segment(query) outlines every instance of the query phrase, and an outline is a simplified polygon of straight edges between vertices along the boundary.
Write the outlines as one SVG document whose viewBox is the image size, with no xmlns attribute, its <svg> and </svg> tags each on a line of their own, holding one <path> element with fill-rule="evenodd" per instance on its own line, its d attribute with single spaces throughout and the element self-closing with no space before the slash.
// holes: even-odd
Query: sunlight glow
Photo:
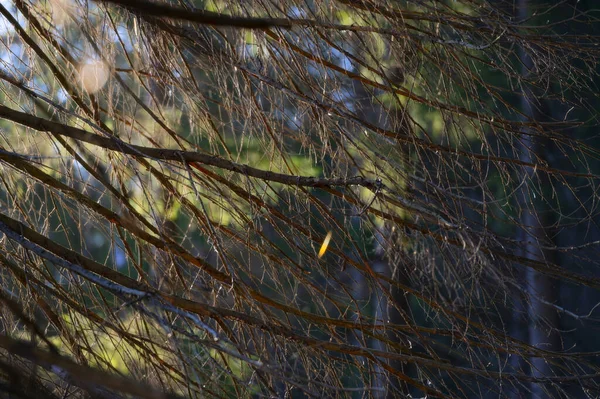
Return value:
<svg viewBox="0 0 600 399">
<path fill-rule="evenodd" d="M 109 71 L 107 65 L 100 61 L 91 61 L 93 62 L 86 63 L 81 66 L 79 71 L 80 79 L 83 89 L 89 93 L 94 93 L 101 89 L 106 83 L 108 79 L 109 75 Z"/>
</svg>

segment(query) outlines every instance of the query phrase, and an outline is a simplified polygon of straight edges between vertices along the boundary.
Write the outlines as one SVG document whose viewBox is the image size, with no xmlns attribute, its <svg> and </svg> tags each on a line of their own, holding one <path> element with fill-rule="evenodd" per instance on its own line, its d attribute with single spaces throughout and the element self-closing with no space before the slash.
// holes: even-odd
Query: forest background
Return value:
<svg viewBox="0 0 600 399">
<path fill-rule="evenodd" d="M 600 393 L 600 341 L 596 339 L 600 320 L 598 196 L 599 165 L 598 106 L 599 14 L 592 1 L 480 1 L 284 0 L 147 2 L 143 0 L 77 1 L 14 1 L 0 1 L 0 389 L 9 397 L 37 398 L 82 397 L 408 397 L 489 398 L 597 397 Z"/>
</svg>

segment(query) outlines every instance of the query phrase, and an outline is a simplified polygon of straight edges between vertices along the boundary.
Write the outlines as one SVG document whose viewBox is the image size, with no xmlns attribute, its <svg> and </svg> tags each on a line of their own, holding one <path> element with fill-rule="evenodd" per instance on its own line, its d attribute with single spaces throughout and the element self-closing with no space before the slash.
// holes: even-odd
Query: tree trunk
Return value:
<svg viewBox="0 0 600 399">
<path fill-rule="evenodd" d="M 550 277 L 537 271 L 530 267 L 526 267 L 524 273 L 527 314 L 528 323 L 527 330 L 528 337 L 527 341 L 531 346 L 547 350 L 557 350 L 557 338 L 558 316 L 556 312 L 549 304 L 557 302 L 557 295 L 559 291 Z M 521 226 L 518 239 L 522 242 L 521 256 L 538 261 L 553 264 L 554 252 L 542 250 L 543 246 L 548 244 L 549 235 L 545 228 L 550 224 L 546 213 L 538 212 L 543 204 L 543 195 L 535 195 L 535 180 L 540 178 L 532 168 L 524 168 L 524 182 L 520 195 L 520 206 L 522 210 L 520 218 Z M 548 158 L 544 152 L 549 146 L 544 144 L 542 139 L 530 135 L 524 134 L 519 136 L 520 144 L 520 158 L 523 162 L 532 163 L 538 163 L 539 159 Z M 523 89 L 521 100 L 521 107 L 526 119 L 539 122 L 542 117 L 541 107 L 535 95 L 527 89 Z M 529 361 L 531 377 L 538 378 L 551 375 L 550 365 L 541 357 L 532 357 Z M 533 71 L 534 66 L 526 49 L 520 48 L 521 71 L 524 78 Z M 534 381 L 529 386 L 531 398 L 544 398 L 550 396 L 548 388 Z M 524 20 L 529 16 L 527 0 L 518 0 L 518 15 L 520 21 Z M 522 332 L 518 338 L 522 338 L 526 334 Z"/>
</svg>

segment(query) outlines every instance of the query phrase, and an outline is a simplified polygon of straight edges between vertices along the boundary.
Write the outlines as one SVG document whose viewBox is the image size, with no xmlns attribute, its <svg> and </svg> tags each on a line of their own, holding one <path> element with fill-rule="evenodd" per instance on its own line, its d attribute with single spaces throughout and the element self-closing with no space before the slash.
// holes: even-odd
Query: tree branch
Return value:
<svg viewBox="0 0 600 399">
<path fill-rule="evenodd" d="M 126 143 L 114 136 L 104 137 L 73 127 L 41 118 L 0 105 L 0 117 L 12 121 L 39 131 L 49 132 L 101 147 L 105 149 L 120 152 L 125 154 L 181 163 L 199 163 L 216 167 L 259 179 L 292 186 L 305 187 L 361 186 L 374 190 L 381 188 L 381 183 L 376 180 L 369 179 L 359 176 L 348 178 L 323 178 L 308 176 L 297 176 L 262 170 L 243 164 L 236 163 L 217 156 L 190 151 L 145 147 Z"/>
</svg>

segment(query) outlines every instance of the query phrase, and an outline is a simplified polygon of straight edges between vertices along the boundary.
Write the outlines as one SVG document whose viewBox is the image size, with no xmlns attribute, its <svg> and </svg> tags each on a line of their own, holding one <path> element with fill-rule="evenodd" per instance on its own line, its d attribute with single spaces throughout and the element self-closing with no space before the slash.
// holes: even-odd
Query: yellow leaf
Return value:
<svg viewBox="0 0 600 399">
<path fill-rule="evenodd" d="M 318 258 L 320 258 L 324 255 L 327 250 L 328 246 L 332 236 L 332 232 L 330 231 L 329 231 L 326 236 L 322 244 L 318 254 Z"/>
</svg>

